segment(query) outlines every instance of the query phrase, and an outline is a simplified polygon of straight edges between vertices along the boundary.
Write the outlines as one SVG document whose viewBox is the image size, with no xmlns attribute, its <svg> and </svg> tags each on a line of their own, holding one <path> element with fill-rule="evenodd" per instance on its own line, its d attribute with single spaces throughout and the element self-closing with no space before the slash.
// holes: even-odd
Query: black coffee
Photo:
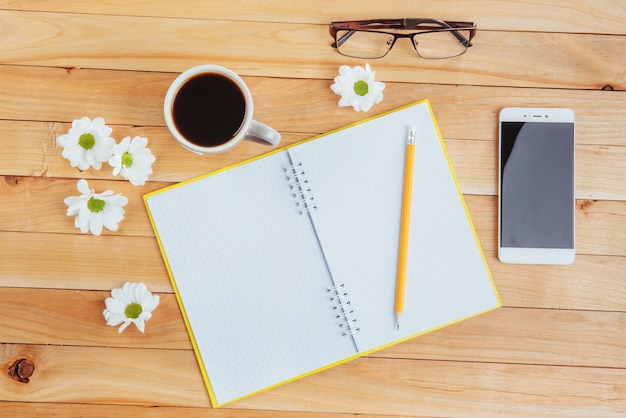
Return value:
<svg viewBox="0 0 626 418">
<path fill-rule="evenodd" d="M 174 123 L 179 132 L 190 142 L 203 147 L 212 147 L 222 145 L 234 137 L 244 121 L 245 111 L 245 100 L 243 92 L 232 80 L 220 74 L 209 73 L 197 75 L 187 80 L 179 90 L 174 101 L 172 110 Z"/>
</svg>

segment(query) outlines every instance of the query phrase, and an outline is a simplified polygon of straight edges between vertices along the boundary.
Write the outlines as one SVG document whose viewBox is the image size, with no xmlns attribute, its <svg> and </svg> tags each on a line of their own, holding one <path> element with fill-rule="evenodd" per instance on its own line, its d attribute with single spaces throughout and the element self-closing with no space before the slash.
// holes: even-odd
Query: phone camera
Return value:
<svg viewBox="0 0 626 418">
<path fill-rule="evenodd" d="M 545 118 L 548 118 L 548 115 L 545 115 Z"/>
</svg>

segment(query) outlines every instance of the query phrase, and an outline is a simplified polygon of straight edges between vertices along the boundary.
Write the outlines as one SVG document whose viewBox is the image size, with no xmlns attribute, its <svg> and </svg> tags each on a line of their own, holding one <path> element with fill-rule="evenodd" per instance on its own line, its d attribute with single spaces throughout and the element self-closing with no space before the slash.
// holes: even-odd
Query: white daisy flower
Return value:
<svg viewBox="0 0 626 418">
<path fill-rule="evenodd" d="M 145 138 L 137 136 L 131 139 L 128 135 L 119 144 L 115 145 L 112 149 L 113 156 L 107 161 L 113 168 L 113 175 L 120 174 L 126 179 L 136 186 L 143 186 L 152 172 L 151 165 L 157 159 L 146 146 L 149 141 Z"/>
<path fill-rule="evenodd" d="M 111 149 L 115 144 L 115 140 L 109 136 L 113 130 L 105 125 L 104 119 L 100 118 L 96 118 L 92 121 L 87 116 L 82 118 L 74 120 L 67 134 L 61 135 L 56 139 L 57 144 L 63 148 L 62 156 L 70 161 L 72 167 L 78 167 L 79 170 L 86 170 L 91 166 L 96 169 L 100 169 L 103 162 L 107 162 L 111 155 Z"/>
<path fill-rule="evenodd" d="M 128 199 L 120 194 L 113 195 L 113 191 L 109 190 L 99 194 L 89 187 L 86 180 L 82 179 L 77 182 L 77 188 L 81 195 L 67 197 L 63 202 L 68 206 L 67 213 L 68 216 L 77 215 L 75 219 L 75 226 L 80 229 L 82 233 L 90 232 L 95 235 L 100 235 L 102 231 L 103 226 L 112 231 L 117 231 L 118 227 L 118 223 L 124 219 L 124 210 L 122 207 L 128 203 Z"/>
<path fill-rule="evenodd" d="M 368 63 L 365 68 L 358 66 L 351 68 L 348 66 L 341 66 L 339 70 L 340 75 L 334 78 L 334 83 L 331 88 L 335 93 L 342 96 L 339 102 L 339 106 L 352 106 L 357 111 L 363 111 L 367 112 L 375 103 L 379 103 L 383 97 L 384 83 L 379 81 L 375 81 L 375 71 L 372 71 Z"/>
<path fill-rule="evenodd" d="M 116 288 L 111 291 L 112 298 L 105 299 L 106 310 L 102 311 L 108 326 L 115 326 L 122 324 L 118 330 L 118 334 L 122 332 L 132 323 L 136 324 L 137 329 L 143 333 L 145 329 L 145 322 L 152 317 L 152 312 L 159 305 L 160 299 L 158 295 L 153 296 L 144 283 L 134 283 L 126 282 L 122 288 Z"/>
</svg>

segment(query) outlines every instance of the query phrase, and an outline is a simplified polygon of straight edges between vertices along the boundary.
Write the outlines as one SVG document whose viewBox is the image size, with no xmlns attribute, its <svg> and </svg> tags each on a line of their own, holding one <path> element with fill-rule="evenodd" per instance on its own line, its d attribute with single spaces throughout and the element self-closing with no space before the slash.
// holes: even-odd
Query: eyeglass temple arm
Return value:
<svg viewBox="0 0 626 418">
<path fill-rule="evenodd" d="M 412 19 L 408 18 L 403 20 L 403 24 L 406 29 L 414 28 L 418 26 L 423 23 L 432 23 L 446 29 L 450 29 L 450 31 L 459 41 L 463 46 L 468 47 L 472 46 L 470 39 L 465 38 L 460 32 L 453 29 L 470 29 L 475 28 L 474 23 L 464 22 L 459 22 L 445 21 L 434 19 Z"/>
<path fill-rule="evenodd" d="M 380 20 L 369 20 L 349 21 L 333 22 L 329 25 L 330 33 L 336 39 L 336 33 L 338 29 L 344 29 L 349 31 L 331 44 L 331 47 L 336 48 L 340 47 L 344 43 L 359 29 L 373 29 L 396 28 L 402 28 L 406 19 L 384 19 Z"/>
</svg>

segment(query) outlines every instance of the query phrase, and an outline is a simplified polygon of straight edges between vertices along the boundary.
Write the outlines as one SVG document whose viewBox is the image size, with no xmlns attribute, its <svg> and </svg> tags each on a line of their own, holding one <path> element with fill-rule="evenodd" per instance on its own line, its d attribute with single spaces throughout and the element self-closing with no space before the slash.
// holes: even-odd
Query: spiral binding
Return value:
<svg viewBox="0 0 626 418">
<path fill-rule="evenodd" d="M 298 162 L 283 168 L 286 175 L 286 179 L 289 184 L 290 189 L 295 200 L 300 215 L 304 215 L 306 213 L 317 209 L 314 197 L 310 195 L 311 191 L 308 180 L 305 176 L 306 174 L 302 167 L 302 162 Z"/>
<path fill-rule="evenodd" d="M 339 285 L 328 288 L 327 291 L 330 295 L 329 301 L 333 304 L 332 309 L 336 313 L 335 318 L 338 322 L 338 326 L 341 330 L 342 337 L 343 336 L 351 335 L 361 330 L 358 326 L 357 320 L 354 316 L 354 311 L 351 306 L 351 302 L 348 298 L 348 294 L 345 290 L 345 284 L 339 284 Z"/>
</svg>

